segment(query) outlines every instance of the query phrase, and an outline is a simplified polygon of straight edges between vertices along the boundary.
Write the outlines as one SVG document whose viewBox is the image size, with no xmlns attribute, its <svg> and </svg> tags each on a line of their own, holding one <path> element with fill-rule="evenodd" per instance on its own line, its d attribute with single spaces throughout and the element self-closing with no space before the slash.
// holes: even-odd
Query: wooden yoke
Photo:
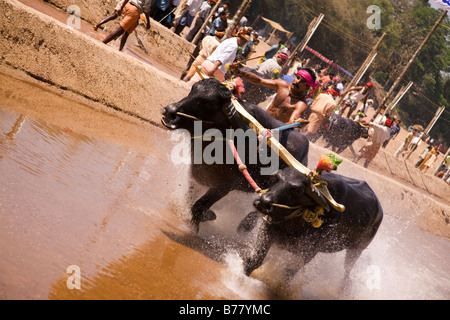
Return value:
<svg viewBox="0 0 450 320">
<path fill-rule="evenodd" d="M 288 151 L 278 140 L 273 137 L 269 137 L 267 140 L 267 144 L 275 151 L 279 154 L 279 155 L 288 165 L 293 167 L 300 172 L 306 175 L 312 179 L 315 186 L 326 200 L 330 203 L 333 208 L 340 212 L 345 211 L 345 206 L 336 202 L 329 192 L 329 191 L 325 183 L 314 183 L 315 177 L 314 172 L 309 169 L 298 161 L 296 158 L 291 155 Z M 243 118 L 246 123 L 254 130 L 255 130 L 258 136 L 266 130 L 259 122 L 242 107 L 235 97 L 232 97 L 232 102 L 236 110 Z"/>
</svg>

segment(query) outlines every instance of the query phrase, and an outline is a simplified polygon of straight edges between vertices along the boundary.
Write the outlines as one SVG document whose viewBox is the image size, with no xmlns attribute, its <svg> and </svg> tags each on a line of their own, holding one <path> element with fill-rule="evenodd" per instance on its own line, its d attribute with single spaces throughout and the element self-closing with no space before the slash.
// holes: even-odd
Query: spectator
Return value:
<svg viewBox="0 0 450 320">
<path fill-rule="evenodd" d="M 390 140 L 394 140 L 398 135 L 401 129 L 400 124 L 401 124 L 401 120 L 394 121 L 394 124 L 391 126 L 390 131 L 390 135 L 388 139 L 382 144 L 382 148 L 385 148 L 389 142 Z"/>
<path fill-rule="evenodd" d="M 190 42 L 192 42 L 192 41 L 206 20 L 208 18 L 212 8 L 218 0 L 205 0 L 202 4 L 199 11 L 196 16 L 193 23 L 188 32 L 185 36 L 185 39 Z"/>
<path fill-rule="evenodd" d="M 225 11 L 220 12 L 220 13 L 219 17 L 214 20 L 212 26 L 210 30 L 210 35 L 215 36 L 219 41 L 225 34 L 228 26 L 228 22 L 227 20 L 229 16 L 229 12 L 224 10 Z"/>
<path fill-rule="evenodd" d="M 150 20 L 149 16 L 151 1 L 153 0 L 125 0 L 122 5 L 121 11 L 122 11 L 124 16 L 118 27 L 104 38 L 103 43 L 107 44 L 111 41 L 116 39 L 121 36 L 122 36 L 119 49 L 121 51 L 125 44 L 129 35 L 134 31 L 138 24 L 141 14 L 144 13 L 146 17 L 146 28 L 149 29 L 150 27 Z"/>
<path fill-rule="evenodd" d="M 408 148 L 410 145 L 412 140 L 415 136 L 417 132 L 418 131 L 414 128 L 407 136 L 400 147 L 397 150 L 394 154 L 394 157 L 397 158 L 401 155 L 403 157 L 407 152 L 408 154 Z"/>
<path fill-rule="evenodd" d="M 256 71 L 263 77 L 267 79 L 272 79 L 279 78 L 280 76 L 281 69 L 288 59 L 289 58 L 286 54 L 279 52 L 276 56 L 263 62 L 263 63 L 257 65 L 254 69 Z"/>
<path fill-rule="evenodd" d="M 184 28 L 186 27 L 190 27 L 202 3 L 202 0 L 187 0 L 187 1 L 183 10 L 183 13 L 179 21 L 174 30 L 174 33 L 180 35 Z"/>
<path fill-rule="evenodd" d="M 201 69 L 203 73 L 207 76 L 211 77 L 215 77 L 221 82 L 225 82 L 225 75 L 227 71 L 225 68 L 226 65 L 230 65 L 235 59 L 238 48 L 243 45 L 249 40 L 249 36 L 247 35 L 246 30 L 243 30 L 235 37 L 230 38 L 225 40 L 219 44 L 212 54 L 201 64 Z M 190 83 L 193 84 L 201 80 L 201 76 L 197 73 L 191 78 Z"/>
</svg>

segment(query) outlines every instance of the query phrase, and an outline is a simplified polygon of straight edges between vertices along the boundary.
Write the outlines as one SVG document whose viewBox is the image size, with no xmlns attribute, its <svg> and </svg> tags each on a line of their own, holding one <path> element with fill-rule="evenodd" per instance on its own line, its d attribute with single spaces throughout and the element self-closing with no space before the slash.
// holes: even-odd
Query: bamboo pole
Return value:
<svg viewBox="0 0 450 320">
<path fill-rule="evenodd" d="M 216 4 L 212 9 L 207 19 L 206 19 L 194 38 L 191 43 L 193 43 L 195 46 L 201 37 L 204 29 L 212 17 L 217 11 L 223 0 L 219 0 Z"/>
<path fill-rule="evenodd" d="M 297 53 L 299 52 L 301 53 L 305 48 L 311 38 L 317 29 L 325 15 L 321 13 L 318 17 L 314 18 L 309 25 L 308 28 L 307 32 L 305 36 L 299 44 L 294 50 L 291 54 L 289 58 L 284 65 L 283 71 L 281 72 L 286 73 L 289 69 L 294 60 Z"/>
</svg>

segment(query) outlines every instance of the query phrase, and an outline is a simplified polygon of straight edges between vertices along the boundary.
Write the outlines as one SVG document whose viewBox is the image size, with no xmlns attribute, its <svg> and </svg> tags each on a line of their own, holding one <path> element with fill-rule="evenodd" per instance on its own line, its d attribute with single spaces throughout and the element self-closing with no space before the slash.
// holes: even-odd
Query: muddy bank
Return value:
<svg viewBox="0 0 450 320">
<path fill-rule="evenodd" d="M 173 101 L 184 97 L 187 93 L 189 88 L 186 84 L 172 77 L 160 72 L 155 68 L 139 60 L 102 43 L 54 19 L 24 5 L 17 1 L 9 0 L 0 2 L 1 17 L 0 28 L 0 46 L 1 64 L 9 66 L 26 72 L 35 78 L 109 106 L 152 121 L 159 118 L 161 108 Z"/>
</svg>

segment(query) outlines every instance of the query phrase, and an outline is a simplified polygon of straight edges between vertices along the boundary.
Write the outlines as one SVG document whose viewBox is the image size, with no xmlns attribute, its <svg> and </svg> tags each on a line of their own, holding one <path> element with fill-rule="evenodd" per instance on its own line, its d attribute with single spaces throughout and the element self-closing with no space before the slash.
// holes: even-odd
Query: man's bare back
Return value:
<svg viewBox="0 0 450 320">
<path fill-rule="evenodd" d="M 262 85 L 269 88 L 274 89 L 277 91 L 274 98 L 267 108 L 268 113 L 273 117 L 285 123 L 292 123 L 301 118 L 302 114 L 307 108 L 305 101 L 305 96 L 309 88 L 302 77 L 296 76 L 292 83 L 279 79 L 265 79 L 246 71 L 239 70 L 236 65 L 232 70 L 237 74 L 242 76 L 252 83 L 258 85 Z"/>
</svg>

